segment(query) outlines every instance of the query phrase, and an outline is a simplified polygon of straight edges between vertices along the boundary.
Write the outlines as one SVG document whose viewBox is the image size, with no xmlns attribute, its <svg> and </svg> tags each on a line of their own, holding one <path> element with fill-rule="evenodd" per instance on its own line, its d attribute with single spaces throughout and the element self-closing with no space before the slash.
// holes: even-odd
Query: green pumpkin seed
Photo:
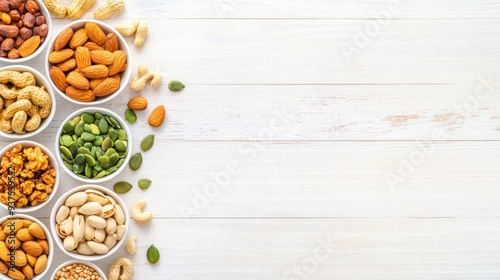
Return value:
<svg viewBox="0 0 500 280">
<path fill-rule="evenodd" d="M 94 170 L 98 171 L 102 171 L 103 169 L 99 162 L 96 162 L 94 166 L 93 167 Z"/>
<path fill-rule="evenodd" d="M 84 147 L 79 147 L 77 150 L 77 154 L 89 154 L 90 156 L 90 150 L 88 148 Z"/>
<path fill-rule="evenodd" d="M 127 150 L 127 142 L 122 140 L 117 140 L 116 142 L 115 140 L 115 144 L 114 146 L 117 152 L 123 152 Z"/>
<path fill-rule="evenodd" d="M 159 261 L 160 257 L 160 254 L 157 248 L 153 245 L 152 245 L 148 248 L 147 253 L 147 258 L 150 263 L 154 264 Z"/>
<path fill-rule="evenodd" d="M 105 156 L 101 156 L 98 160 L 99 164 L 105 169 L 108 168 L 110 162 L 109 157 Z"/>
<path fill-rule="evenodd" d="M 72 154 L 68 148 L 64 146 L 60 146 L 60 152 L 65 156 L 70 159 L 73 159 L 73 155 Z"/>
<path fill-rule="evenodd" d="M 100 133 L 100 131 L 97 125 L 93 123 L 91 124 L 84 124 L 84 131 L 89 132 L 95 135 L 99 135 Z"/>
<path fill-rule="evenodd" d="M 120 157 L 121 158 L 125 158 L 128 154 L 128 150 L 123 152 L 118 152 L 118 153 Z"/>
<path fill-rule="evenodd" d="M 121 128 L 121 127 L 117 120 L 111 116 L 106 116 L 106 118 L 110 125 L 114 127 L 115 128 Z"/>
<path fill-rule="evenodd" d="M 132 185 L 130 183 L 122 181 L 115 183 L 114 186 L 114 191 L 119 194 L 123 194 L 128 192 L 132 187 Z"/>
<path fill-rule="evenodd" d="M 87 141 L 94 141 L 96 137 L 94 134 L 87 132 L 83 132 L 80 137 L 84 140 Z"/>
<path fill-rule="evenodd" d="M 119 159 L 119 155 L 116 153 L 115 153 L 109 156 L 109 165 L 114 165 Z"/>
<path fill-rule="evenodd" d="M 78 174 L 83 172 L 85 167 L 84 165 L 79 165 L 75 163 L 73 165 L 73 172 Z"/>
<path fill-rule="evenodd" d="M 141 142 L 140 147 L 142 151 L 148 151 L 153 146 L 154 142 L 154 134 L 149 134 L 151 135 L 147 135 Z"/>
<path fill-rule="evenodd" d="M 68 146 L 69 151 L 74 155 L 78 154 L 77 153 L 78 148 L 78 144 L 75 142 L 74 142 L 69 145 L 71 146 Z"/>
<path fill-rule="evenodd" d="M 73 134 L 72 137 L 73 141 L 76 142 L 77 142 L 77 141 L 79 137 L 75 134 Z"/>
<path fill-rule="evenodd" d="M 86 112 L 81 115 L 81 120 L 83 120 L 83 122 L 89 124 L 94 123 L 95 118 L 94 117 L 92 114 L 88 113 L 87 114 Z"/>
<path fill-rule="evenodd" d="M 116 164 L 114 165 L 118 168 L 122 165 L 125 160 L 124 158 L 120 158 Z"/>
<path fill-rule="evenodd" d="M 102 117 L 99 121 L 99 123 L 98 127 L 102 134 L 103 133 L 108 133 L 109 126 L 107 121 L 103 118 Z"/>
<path fill-rule="evenodd" d="M 141 179 L 138 182 L 138 184 L 139 188 L 144 189 L 145 189 L 149 188 L 152 182 L 151 180 L 147 179 Z"/>
<path fill-rule="evenodd" d="M 73 164 L 68 162 L 64 161 L 64 165 L 71 170 L 72 170 L 73 166 Z"/>
<path fill-rule="evenodd" d="M 63 161 L 73 164 L 74 160 L 67 157 L 62 153 L 61 152 L 61 156 L 63 160 Z"/>
<path fill-rule="evenodd" d="M 76 124 L 71 120 L 67 122 L 63 125 L 63 133 L 70 133 L 74 132 Z"/>
<path fill-rule="evenodd" d="M 130 158 L 129 164 L 130 168 L 134 171 L 138 170 L 142 164 L 142 154 L 139 151 Z"/>
<path fill-rule="evenodd" d="M 95 178 L 101 178 L 105 176 L 109 175 L 109 173 L 107 171 L 103 170 L 99 171 L 94 177 Z"/>
<path fill-rule="evenodd" d="M 115 129 L 111 128 L 108 130 L 108 134 L 109 136 L 113 141 L 117 139 L 118 137 L 118 133 Z"/>
<path fill-rule="evenodd" d="M 106 151 L 105 155 L 109 157 L 112 155 L 117 153 L 115 149 L 114 148 L 110 148 Z"/>
<path fill-rule="evenodd" d="M 85 156 L 82 154 L 78 154 L 74 159 L 74 164 L 81 165 L 85 162 Z"/>
<path fill-rule="evenodd" d="M 85 154 L 84 155 L 85 159 L 85 163 L 89 166 L 93 167 L 96 163 L 96 161 L 91 155 Z"/>
<path fill-rule="evenodd" d="M 118 139 L 121 140 L 127 140 L 127 136 L 126 132 L 123 129 L 119 128 L 121 129 L 117 129 L 118 135 Z"/>
<path fill-rule="evenodd" d="M 102 143 L 101 146 L 102 151 L 107 151 L 110 147 L 111 149 L 111 139 L 109 136 L 105 138 Z"/>
<path fill-rule="evenodd" d="M 93 168 L 91 166 L 87 165 L 85 165 L 85 176 L 88 177 L 92 177 Z"/>
<path fill-rule="evenodd" d="M 182 82 L 175 80 L 169 82 L 168 87 L 171 91 L 179 91 L 185 88 L 184 84 L 182 84 Z"/>
<path fill-rule="evenodd" d="M 99 135 L 97 135 L 95 140 L 93 142 L 94 146 L 98 146 L 102 145 L 103 140 L 104 140 L 103 136 Z"/>
<path fill-rule="evenodd" d="M 135 123 L 137 119 L 137 117 L 134 111 L 130 109 L 126 109 L 125 112 L 125 119 L 130 123 Z"/>
<path fill-rule="evenodd" d="M 73 143 L 73 139 L 70 135 L 66 134 L 63 134 L 60 138 L 61 142 L 62 142 L 61 144 L 67 147 L 68 147 Z"/>
<path fill-rule="evenodd" d="M 94 147 L 93 143 L 91 142 L 86 142 L 84 145 L 84 147 L 90 150 L 93 146 Z"/>
<path fill-rule="evenodd" d="M 103 116 L 100 112 L 95 112 L 94 114 L 94 118 L 97 120 L 101 120 Z"/>
<path fill-rule="evenodd" d="M 83 122 L 81 122 L 77 124 L 75 128 L 74 133 L 79 137 L 81 136 L 84 131 L 84 127 L 85 123 Z"/>
</svg>

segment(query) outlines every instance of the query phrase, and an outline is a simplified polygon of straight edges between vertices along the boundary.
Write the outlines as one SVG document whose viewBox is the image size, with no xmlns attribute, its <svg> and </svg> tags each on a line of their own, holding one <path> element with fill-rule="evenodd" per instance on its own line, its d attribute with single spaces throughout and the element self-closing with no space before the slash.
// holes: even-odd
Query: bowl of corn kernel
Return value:
<svg viewBox="0 0 500 280">
<path fill-rule="evenodd" d="M 53 154 L 44 146 L 38 143 L 31 141 L 18 141 L 5 146 L 0 152 L 0 204 L 9 211 L 10 214 L 19 213 L 25 213 L 35 211 L 48 204 L 55 194 L 59 184 L 58 163 Z"/>
</svg>

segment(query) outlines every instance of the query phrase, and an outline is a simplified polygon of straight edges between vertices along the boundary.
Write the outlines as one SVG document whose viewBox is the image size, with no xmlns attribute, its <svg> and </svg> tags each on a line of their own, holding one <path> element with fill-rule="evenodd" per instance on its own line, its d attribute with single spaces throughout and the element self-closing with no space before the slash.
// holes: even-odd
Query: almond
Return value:
<svg viewBox="0 0 500 280">
<path fill-rule="evenodd" d="M 82 29 L 79 29 L 75 32 L 70 40 L 69 44 L 70 48 L 75 49 L 80 46 L 84 45 L 87 41 L 89 37 L 88 36 L 85 30 L 86 29 L 80 28 Z"/>
<path fill-rule="evenodd" d="M 9 262 L 10 260 L 9 253 L 10 251 L 7 246 L 5 242 L 1 241 L 0 242 L 0 259 L 4 261 Z"/>
<path fill-rule="evenodd" d="M 23 242 L 26 241 L 34 241 L 35 239 L 35 237 L 31 234 L 27 228 L 23 228 L 18 231 L 16 235 L 17 239 Z"/>
<path fill-rule="evenodd" d="M 40 239 L 36 241 L 43 247 L 43 252 L 44 254 L 48 254 L 50 249 L 49 248 L 48 242 L 44 239 Z"/>
<path fill-rule="evenodd" d="M 93 65 L 82 69 L 81 70 L 82 75 L 89 79 L 95 79 L 107 77 L 109 72 L 108 67 L 104 65 Z"/>
<path fill-rule="evenodd" d="M 113 52 L 114 62 L 108 66 L 109 68 L 109 76 L 114 76 L 114 75 L 124 71 L 126 69 L 127 65 L 126 63 L 127 59 L 127 55 L 125 51 L 121 50 L 116 50 L 118 51 Z"/>
<path fill-rule="evenodd" d="M 98 64 L 109 65 L 113 63 L 115 59 L 113 53 L 105 50 L 95 50 L 90 52 L 91 61 L 95 64 Z"/>
<path fill-rule="evenodd" d="M 70 72 L 66 78 L 67 82 L 75 88 L 84 90 L 89 89 L 89 82 L 87 78 L 86 78 L 80 73 L 73 71 L 71 72 Z"/>
<path fill-rule="evenodd" d="M 154 127 L 158 127 L 163 123 L 166 113 L 165 109 L 163 105 L 159 105 L 152 111 L 148 119 L 149 126 L 150 125 Z"/>
<path fill-rule="evenodd" d="M 75 56 L 76 64 L 78 69 L 81 70 L 87 67 L 92 65 L 90 53 L 89 49 L 85 47 L 78 47 L 75 52 Z"/>
<path fill-rule="evenodd" d="M 96 44 L 101 45 L 105 44 L 106 38 L 106 36 L 102 29 L 94 22 L 93 22 L 88 21 L 85 25 L 85 29 L 86 33 L 90 39 L 91 40 L 96 43 Z"/>
<path fill-rule="evenodd" d="M 143 97 L 142 96 L 138 96 L 130 99 L 127 104 L 127 107 L 133 110 L 144 110 L 147 108 L 148 104 L 147 100 Z"/>
<path fill-rule="evenodd" d="M 40 46 L 41 40 L 40 36 L 38 35 L 34 36 L 33 36 L 25 41 L 18 49 L 18 54 L 23 57 L 26 57 L 34 53 L 36 49 Z"/>
<path fill-rule="evenodd" d="M 61 71 L 66 72 L 70 71 L 76 68 L 76 61 L 74 58 L 70 58 L 58 64 L 57 65 L 57 66 Z"/>
<path fill-rule="evenodd" d="M 109 77 L 115 79 L 118 83 L 119 85 L 121 82 L 121 78 L 120 74 L 117 74 Z"/>
<path fill-rule="evenodd" d="M 16 268 L 12 268 L 8 270 L 7 276 L 15 280 L 21 280 L 25 279 L 25 276 L 21 271 Z"/>
<path fill-rule="evenodd" d="M 90 41 L 84 44 L 86 45 L 83 45 L 91 51 L 94 50 L 106 50 L 101 46 L 98 45 L 94 42 Z"/>
<path fill-rule="evenodd" d="M 56 50 L 56 51 L 64 48 L 68 43 L 71 39 L 74 33 L 72 28 L 68 27 L 67 27 L 59 33 L 60 34 L 56 37 L 54 45 L 54 50 Z"/>
<path fill-rule="evenodd" d="M 88 89 L 89 90 L 83 90 L 77 89 L 71 86 L 69 86 L 66 90 L 66 95 L 71 98 L 77 101 L 86 102 L 90 102 L 94 100 L 95 96 L 92 90 Z"/>
<path fill-rule="evenodd" d="M 34 277 L 34 273 L 33 268 L 29 265 L 24 265 L 26 266 L 22 267 L 22 272 L 26 277 L 28 279 L 33 279 Z"/>
<path fill-rule="evenodd" d="M 22 243 L 21 247 L 25 253 L 36 257 L 40 256 L 43 252 L 43 248 L 38 242 L 34 241 L 26 241 Z"/>
<path fill-rule="evenodd" d="M 34 273 L 38 275 L 38 274 L 42 273 L 45 269 L 47 265 L 47 255 L 41 255 L 37 260 L 35 264 L 34 271 Z"/>
<path fill-rule="evenodd" d="M 68 48 L 60 50 L 51 52 L 48 58 L 49 62 L 55 64 L 60 63 L 70 58 L 74 55 L 74 50 Z"/>
<path fill-rule="evenodd" d="M 112 52 L 119 50 L 119 44 L 117 36 L 113 33 L 108 33 L 110 34 L 107 34 L 105 42 L 105 47 L 104 45 L 105 50 Z"/>
<path fill-rule="evenodd" d="M 91 89 L 94 89 L 105 80 L 108 78 L 100 78 L 98 79 L 91 79 L 89 83 Z"/>
<path fill-rule="evenodd" d="M 15 250 L 15 266 L 22 267 L 26 265 L 27 265 L 27 258 L 25 252 L 24 252 L 21 250 Z"/>
<path fill-rule="evenodd" d="M 30 234 L 37 238 L 38 239 L 46 239 L 46 237 L 45 233 L 43 229 L 40 225 L 36 223 L 32 223 L 28 228 Z"/>
<path fill-rule="evenodd" d="M 100 97 L 106 96 L 115 92 L 119 89 L 120 85 L 115 79 L 111 78 L 107 78 L 94 89 L 94 94 L 95 96 Z"/>
<path fill-rule="evenodd" d="M 61 71 L 61 69 L 55 66 L 52 66 L 50 69 L 50 76 L 52 80 L 58 89 L 64 92 L 69 85 L 66 79 L 66 75 Z"/>
<path fill-rule="evenodd" d="M 5 224 L 3 228 L 3 231 L 6 233 L 10 234 L 11 232 L 11 227 L 9 226 L 12 222 L 14 225 L 14 232 L 17 233 L 20 229 L 24 227 L 24 220 L 17 220 L 8 219 Z"/>
</svg>

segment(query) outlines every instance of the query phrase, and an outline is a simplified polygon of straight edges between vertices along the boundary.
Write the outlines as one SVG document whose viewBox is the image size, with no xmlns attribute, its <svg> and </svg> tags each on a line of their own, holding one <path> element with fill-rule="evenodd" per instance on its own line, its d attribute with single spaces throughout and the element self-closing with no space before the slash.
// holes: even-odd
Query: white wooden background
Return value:
<svg viewBox="0 0 500 280">
<path fill-rule="evenodd" d="M 130 207 L 138 197 L 145 197 L 156 218 L 149 226 L 132 226 L 130 233 L 138 236 L 138 253 L 132 257 L 138 279 L 500 279 L 500 83 L 500 1 L 486 0 L 358 0 L 273 0 L 156 0 L 144 2 L 128 0 L 126 12 L 104 21 L 112 25 L 127 22 L 134 16 L 148 21 L 150 28 L 149 38 L 141 49 L 134 48 L 129 37 L 133 59 L 129 66 L 144 63 L 163 72 L 164 80 L 160 89 L 143 91 L 151 106 L 164 103 L 168 112 L 166 123 L 159 129 L 151 129 L 146 122 L 148 111 L 138 113 L 139 121 L 131 127 L 136 151 L 143 136 L 155 132 L 157 142 L 152 151 L 144 153 L 144 166 L 137 172 L 126 170 L 122 177 L 134 183 L 140 178 L 149 178 L 154 182 L 146 192 L 137 188 L 122 196 Z M 56 129 L 69 113 L 79 108 L 57 97 L 58 110 L 51 126 L 35 139 L 53 150 Z M 128 101 L 135 93 L 127 91 L 105 106 L 122 115 Z M 161 261 L 151 266 L 145 258 L 146 249 L 151 243 L 160 249 Z M 167 82 L 176 78 L 188 85 L 183 92 L 168 92 Z M 58 195 L 79 184 L 64 173 Z M 106 272 L 115 257 L 128 255 L 123 251 L 97 264 Z M 57 249 L 51 271 L 67 258 Z M 52 205 L 35 214 L 47 223 Z M 69 20 L 55 19 L 53 32 L 57 33 Z M 28 63 L 43 72 L 43 58 Z M 103 184 L 110 188 L 119 179 Z M 91 11 L 83 17 L 92 18 Z"/>
</svg>

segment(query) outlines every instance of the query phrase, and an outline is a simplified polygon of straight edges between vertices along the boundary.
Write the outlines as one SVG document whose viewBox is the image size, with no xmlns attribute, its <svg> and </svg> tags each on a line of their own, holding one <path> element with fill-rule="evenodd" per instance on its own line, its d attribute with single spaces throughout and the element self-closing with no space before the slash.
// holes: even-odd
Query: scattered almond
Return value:
<svg viewBox="0 0 500 280">
<path fill-rule="evenodd" d="M 147 100 L 143 97 L 142 96 L 138 96 L 130 99 L 127 104 L 128 108 L 132 109 L 133 110 L 144 110 L 147 108 L 148 104 Z"/>
<path fill-rule="evenodd" d="M 165 109 L 163 105 L 159 105 L 152 111 L 148 119 L 149 126 L 150 125 L 154 127 L 158 127 L 163 123 L 166 113 Z"/>
</svg>

